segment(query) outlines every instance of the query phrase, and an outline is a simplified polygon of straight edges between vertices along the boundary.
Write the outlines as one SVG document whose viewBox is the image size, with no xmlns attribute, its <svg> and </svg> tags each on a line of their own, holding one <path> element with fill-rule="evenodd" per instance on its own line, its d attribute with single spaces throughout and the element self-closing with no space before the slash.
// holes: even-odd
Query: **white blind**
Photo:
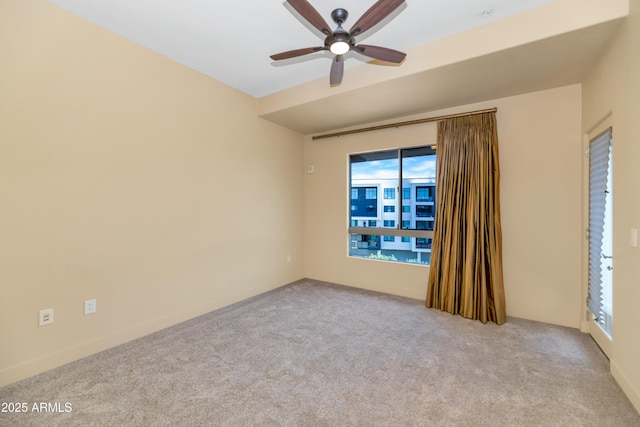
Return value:
<svg viewBox="0 0 640 427">
<path fill-rule="evenodd" d="M 607 317 L 603 310 L 602 273 L 602 252 L 605 214 L 607 183 L 612 134 L 610 128 L 602 134 L 593 140 L 590 145 L 589 206 L 589 291 L 587 304 L 599 323 L 604 326 L 608 326 Z"/>
</svg>

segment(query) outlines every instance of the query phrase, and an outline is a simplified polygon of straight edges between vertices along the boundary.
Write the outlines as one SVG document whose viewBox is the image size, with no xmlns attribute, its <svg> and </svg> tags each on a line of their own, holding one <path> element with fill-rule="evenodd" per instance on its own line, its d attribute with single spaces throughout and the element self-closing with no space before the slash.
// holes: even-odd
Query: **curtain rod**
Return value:
<svg viewBox="0 0 640 427">
<path fill-rule="evenodd" d="M 469 112 L 452 114 L 428 118 L 407 121 L 363 128 L 339 132 L 328 134 L 313 136 L 312 140 L 321 139 L 365 132 L 411 125 L 432 122 L 457 117 L 461 117 L 485 113 L 496 112 L 498 108 L 493 108 Z"/>
</svg>

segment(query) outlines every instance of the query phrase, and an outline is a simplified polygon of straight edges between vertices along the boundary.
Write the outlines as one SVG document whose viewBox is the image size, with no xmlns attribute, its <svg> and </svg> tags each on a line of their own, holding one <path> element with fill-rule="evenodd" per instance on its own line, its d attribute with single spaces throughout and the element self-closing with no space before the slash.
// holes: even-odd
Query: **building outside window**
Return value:
<svg viewBox="0 0 640 427">
<path fill-rule="evenodd" d="M 431 147 L 425 146 L 356 154 L 350 155 L 350 182 L 351 206 L 349 222 L 349 256 L 422 264 L 428 264 L 430 259 L 435 209 L 435 169 L 436 151 Z"/>
</svg>

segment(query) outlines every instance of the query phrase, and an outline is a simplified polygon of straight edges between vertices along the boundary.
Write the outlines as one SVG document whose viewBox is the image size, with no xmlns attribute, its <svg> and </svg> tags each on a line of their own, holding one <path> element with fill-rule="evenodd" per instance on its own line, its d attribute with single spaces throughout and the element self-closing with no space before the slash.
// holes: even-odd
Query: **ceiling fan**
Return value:
<svg viewBox="0 0 640 427">
<path fill-rule="evenodd" d="M 304 0 L 286 0 L 296 11 L 314 27 L 326 35 L 323 46 L 298 49 L 275 54 L 270 56 L 273 60 L 283 60 L 321 51 L 329 51 L 335 55 L 330 69 L 330 85 L 337 85 L 341 83 L 344 71 L 344 63 L 343 54 L 353 51 L 377 60 L 398 64 L 404 60 L 406 54 L 397 50 L 376 46 L 361 44 L 356 44 L 355 36 L 363 33 L 376 25 L 398 8 L 406 0 L 379 0 L 364 13 L 347 32 L 342 26 L 349 14 L 345 9 L 339 8 L 332 11 L 331 16 L 337 27 L 334 31 L 330 30 L 327 23 L 311 4 Z"/>
</svg>

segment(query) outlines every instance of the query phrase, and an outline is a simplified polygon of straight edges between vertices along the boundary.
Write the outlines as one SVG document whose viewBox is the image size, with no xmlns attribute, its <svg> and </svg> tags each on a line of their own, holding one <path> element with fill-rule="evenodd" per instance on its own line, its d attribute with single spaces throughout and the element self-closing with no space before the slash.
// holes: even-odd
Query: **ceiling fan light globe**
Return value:
<svg viewBox="0 0 640 427">
<path fill-rule="evenodd" d="M 342 55 L 348 52 L 350 48 L 350 47 L 349 43 L 342 41 L 337 41 L 330 45 L 330 51 L 334 54 L 338 55 Z"/>
</svg>

